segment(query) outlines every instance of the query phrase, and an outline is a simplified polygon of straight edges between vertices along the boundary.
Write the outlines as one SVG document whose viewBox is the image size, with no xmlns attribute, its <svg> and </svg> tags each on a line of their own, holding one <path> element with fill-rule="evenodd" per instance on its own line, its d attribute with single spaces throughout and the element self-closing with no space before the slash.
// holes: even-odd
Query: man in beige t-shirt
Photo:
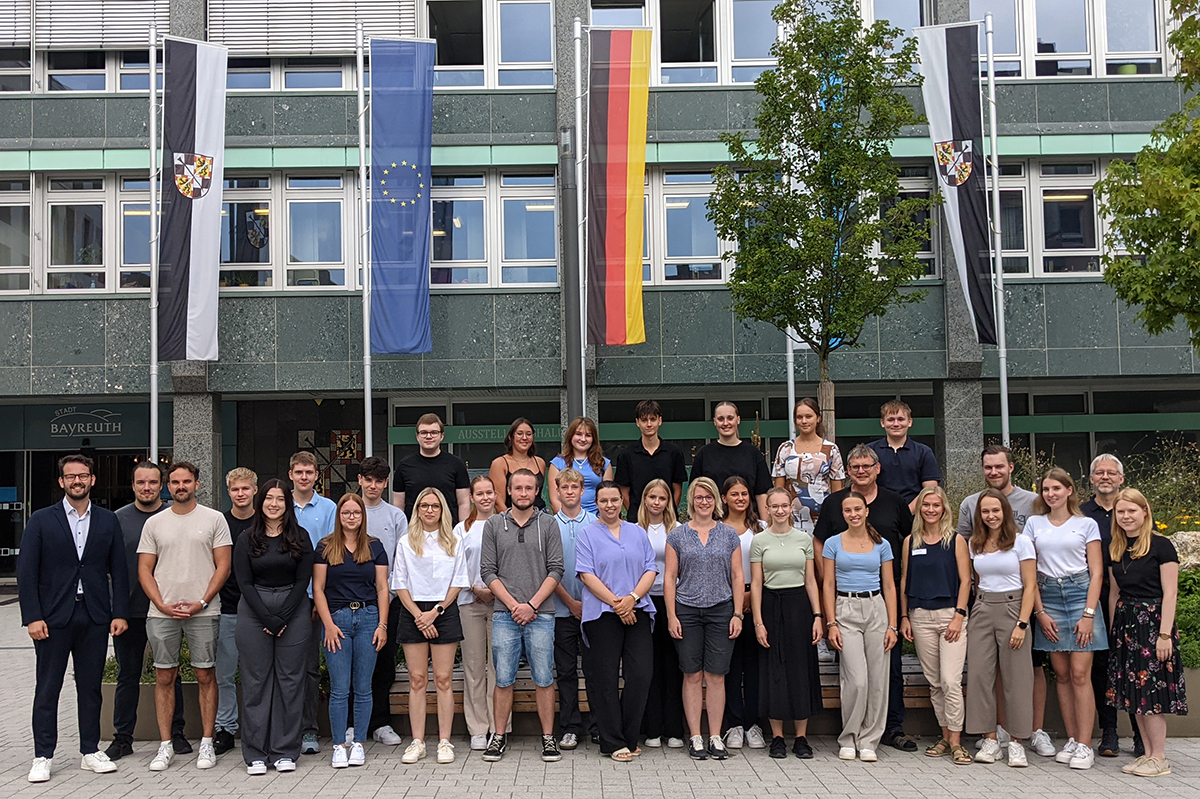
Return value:
<svg viewBox="0 0 1200 799">
<path fill-rule="evenodd" d="M 186 633 L 198 685 L 203 734 L 196 766 L 205 770 L 216 765 L 213 741 L 218 694 L 215 679 L 216 644 L 220 617 L 219 593 L 230 572 L 232 540 L 227 522 L 220 512 L 197 504 L 196 492 L 199 482 L 199 469 L 189 462 L 173 463 L 167 481 L 175 504 L 146 521 L 138 547 L 138 580 L 150 601 L 146 629 L 156 670 L 155 704 L 161 742 L 159 749 L 149 768 L 153 771 L 165 771 L 173 758 L 170 727 L 175 704 L 174 683 L 178 671 L 182 636 Z"/>
</svg>

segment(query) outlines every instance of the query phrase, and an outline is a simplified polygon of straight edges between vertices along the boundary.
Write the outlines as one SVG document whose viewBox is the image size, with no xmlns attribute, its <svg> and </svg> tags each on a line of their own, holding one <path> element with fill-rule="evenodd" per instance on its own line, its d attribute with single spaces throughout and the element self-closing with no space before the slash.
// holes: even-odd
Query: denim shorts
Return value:
<svg viewBox="0 0 1200 799">
<path fill-rule="evenodd" d="M 1093 641 L 1082 648 L 1077 645 L 1074 633 L 1075 625 L 1083 618 L 1090 582 L 1090 574 L 1086 571 L 1060 578 L 1054 578 L 1039 574 L 1037 581 L 1044 611 L 1057 624 L 1059 641 L 1051 642 L 1043 633 L 1040 624 L 1034 625 L 1034 649 L 1046 652 L 1069 652 L 1098 651 L 1109 649 L 1103 611 L 1097 606 L 1093 624 Z"/>
<path fill-rule="evenodd" d="M 523 653 L 530 667 L 535 685 L 539 687 L 549 687 L 554 683 L 553 661 L 555 618 L 553 613 L 539 613 L 536 619 L 523 626 L 514 621 L 510 612 L 498 612 L 493 615 L 492 642 L 493 662 L 497 687 L 505 688 L 515 684 L 519 664 Z"/>
</svg>

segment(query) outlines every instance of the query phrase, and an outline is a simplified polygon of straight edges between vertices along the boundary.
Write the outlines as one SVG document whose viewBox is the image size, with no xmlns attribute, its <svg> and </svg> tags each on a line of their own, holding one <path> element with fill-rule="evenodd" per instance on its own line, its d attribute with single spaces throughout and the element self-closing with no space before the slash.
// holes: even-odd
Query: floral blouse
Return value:
<svg viewBox="0 0 1200 799">
<path fill-rule="evenodd" d="M 797 452 L 793 440 L 787 440 L 779 447 L 772 469 L 772 477 L 784 477 L 796 496 L 793 505 L 794 518 L 802 530 L 811 531 L 822 504 L 831 491 L 830 480 L 845 481 L 846 475 L 841 454 L 835 443 L 824 440 L 821 449 L 815 453 Z"/>
</svg>

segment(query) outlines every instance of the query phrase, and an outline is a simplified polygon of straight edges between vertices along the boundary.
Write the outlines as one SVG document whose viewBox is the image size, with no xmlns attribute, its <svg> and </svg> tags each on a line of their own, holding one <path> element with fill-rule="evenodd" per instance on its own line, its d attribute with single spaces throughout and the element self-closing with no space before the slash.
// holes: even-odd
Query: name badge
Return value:
<svg viewBox="0 0 1200 799">
<path fill-rule="evenodd" d="M 911 550 L 910 554 L 913 556 L 924 555 L 928 552 L 926 548 L 920 548 L 918 549 Z"/>
</svg>

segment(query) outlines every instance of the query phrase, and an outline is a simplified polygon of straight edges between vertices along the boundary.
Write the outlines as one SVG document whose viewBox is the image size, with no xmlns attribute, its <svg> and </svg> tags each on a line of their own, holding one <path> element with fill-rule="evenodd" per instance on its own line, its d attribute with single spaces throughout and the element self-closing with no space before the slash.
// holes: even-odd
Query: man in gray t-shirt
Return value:
<svg viewBox="0 0 1200 799">
<path fill-rule="evenodd" d="M 982 466 L 988 486 L 1004 493 L 1012 509 L 1018 534 L 1022 531 L 1032 511 L 1032 506 L 1037 494 L 1012 484 L 1012 475 L 1015 467 L 1010 449 L 999 444 L 986 446 L 982 455 Z M 971 536 L 975 513 L 981 491 L 966 497 L 960 505 L 957 527 L 957 532 L 965 536 Z"/>
</svg>

